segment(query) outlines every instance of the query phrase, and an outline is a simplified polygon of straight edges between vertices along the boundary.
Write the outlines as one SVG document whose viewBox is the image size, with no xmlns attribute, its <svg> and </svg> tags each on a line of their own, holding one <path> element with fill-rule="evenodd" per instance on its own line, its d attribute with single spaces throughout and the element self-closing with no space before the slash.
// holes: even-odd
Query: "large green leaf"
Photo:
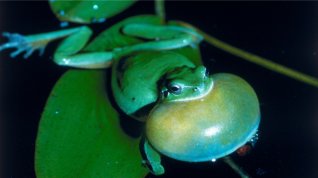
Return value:
<svg viewBox="0 0 318 178">
<path fill-rule="evenodd" d="M 78 0 L 74 1 L 56 0 L 50 0 L 49 3 L 52 10 L 57 17 L 62 21 L 67 21 L 79 23 L 95 23 L 102 22 L 111 17 L 123 11 L 132 5 L 136 1 L 134 0 L 94 0 Z"/>
<path fill-rule="evenodd" d="M 36 154 L 35 161 L 36 173 L 38 178 L 48 178 L 55 177 L 59 178 L 82 177 L 88 178 L 111 177 L 139 178 L 146 175 L 147 171 L 141 164 L 142 159 L 139 149 L 139 139 L 134 139 L 125 134 L 120 127 L 118 115 L 110 103 L 105 91 L 104 73 L 100 71 L 71 70 L 64 75 L 57 83 L 52 92 L 49 98 L 40 122 L 36 145 Z"/>
</svg>

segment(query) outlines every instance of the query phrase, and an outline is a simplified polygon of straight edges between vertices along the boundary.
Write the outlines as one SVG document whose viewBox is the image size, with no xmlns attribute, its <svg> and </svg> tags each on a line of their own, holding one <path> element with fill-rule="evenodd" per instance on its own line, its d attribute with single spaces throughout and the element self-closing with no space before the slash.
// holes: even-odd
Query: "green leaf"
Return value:
<svg viewBox="0 0 318 178">
<path fill-rule="evenodd" d="M 148 171 L 142 165 L 142 160 L 139 148 L 139 143 L 140 139 L 134 139 L 125 134 L 122 130 L 119 123 L 119 117 L 116 111 L 110 103 L 105 91 L 104 73 L 100 71 L 71 70 L 64 75 L 57 83 L 52 92 L 49 98 L 40 122 L 36 144 L 35 163 L 36 173 L 38 178 L 50 178 L 55 177 L 60 178 L 81 177 L 85 178 L 112 177 L 139 178 L 145 176 Z"/>
<path fill-rule="evenodd" d="M 95 23 L 102 22 L 111 17 L 123 11 L 131 6 L 136 1 L 134 0 L 105 0 L 104 1 L 84 0 L 69 1 L 61 0 L 51 0 L 49 2 L 51 9 L 60 21 L 66 21 L 80 23 Z"/>
<path fill-rule="evenodd" d="M 200 50 L 198 46 L 192 46 L 190 47 L 185 47 L 173 50 L 175 52 L 179 53 L 183 55 L 193 62 L 196 66 L 201 65 L 202 65 L 202 60 Z"/>
</svg>

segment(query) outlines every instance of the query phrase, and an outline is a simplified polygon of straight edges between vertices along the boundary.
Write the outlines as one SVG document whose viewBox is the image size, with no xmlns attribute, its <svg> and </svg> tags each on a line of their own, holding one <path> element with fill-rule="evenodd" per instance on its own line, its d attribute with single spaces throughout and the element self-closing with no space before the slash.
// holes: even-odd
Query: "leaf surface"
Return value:
<svg viewBox="0 0 318 178">
<path fill-rule="evenodd" d="M 86 178 L 111 177 L 140 178 L 147 174 L 147 169 L 142 166 L 142 160 L 139 148 L 139 139 L 135 139 L 130 137 L 124 133 L 120 126 L 118 113 L 112 106 L 106 94 L 104 84 L 104 72 L 97 71 L 69 70 L 56 84 L 49 98 L 40 122 L 36 144 L 36 149 L 35 164 L 37 177 L 41 178 L 54 177 L 60 178 L 79 177 Z"/>
<path fill-rule="evenodd" d="M 135 0 L 123 0 L 125 1 L 119 0 L 120 1 L 114 0 L 102 0 L 104 1 L 84 0 L 69 1 L 61 0 L 51 0 L 49 2 L 51 9 L 56 16 L 60 21 L 66 21 L 85 24 L 90 23 L 99 23 L 103 22 L 107 19 L 123 11 L 128 8 L 133 4 L 134 4 Z"/>
</svg>

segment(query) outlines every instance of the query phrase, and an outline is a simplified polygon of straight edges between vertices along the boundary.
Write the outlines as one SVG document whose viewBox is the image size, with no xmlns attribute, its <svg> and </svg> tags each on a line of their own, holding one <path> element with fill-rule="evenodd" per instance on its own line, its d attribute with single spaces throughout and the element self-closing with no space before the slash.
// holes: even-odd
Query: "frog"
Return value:
<svg viewBox="0 0 318 178">
<path fill-rule="evenodd" d="M 28 58 L 34 51 L 39 50 L 41 55 L 49 43 L 59 39 L 63 39 L 57 48 L 53 56 L 53 61 L 60 66 L 83 69 L 111 69 L 111 91 L 115 101 L 114 105 L 118 106 L 120 111 L 132 118 L 145 123 L 145 132 L 141 148 L 144 158 L 144 163 L 154 175 L 160 175 L 165 172 L 161 160 L 161 154 L 177 160 L 189 162 L 203 162 L 220 158 L 227 156 L 246 143 L 256 133 L 260 120 L 259 104 L 255 92 L 249 84 L 236 75 L 224 73 L 210 75 L 208 71 L 201 61 L 194 60 L 178 50 L 183 49 L 197 49 L 203 38 L 197 31 L 188 27 L 170 24 L 162 24 L 162 20 L 156 16 L 142 15 L 126 19 L 114 25 L 89 42 L 93 32 L 88 26 L 84 26 L 32 35 L 23 36 L 18 34 L 3 33 L 10 41 L 0 46 L 0 51 L 11 48 L 17 48 L 17 50 L 11 53 L 11 57 L 15 57 L 25 51 L 24 58 Z M 114 41 L 107 40 L 105 36 L 115 35 Z"/>
<path fill-rule="evenodd" d="M 0 46 L 0 51 L 10 48 L 18 48 L 9 55 L 14 58 L 21 53 L 25 52 L 23 58 L 28 58 L 34 51 L 39 50 L 41 55 L 48 43 L 63 38 L 65 38 L 58 46 L 53 56 L 53 60 L 57 65 L 75 68 L 86 69 L 103 69 L 112 68 L 112 90 L 116 103 L 124 113 L 140 120 L 139 117 L 134 117 L 134 113 L 139 109 L 157 100 L 157 90 L 154 86 L 159 79 L 169 70 L 173 70 L 176 67 L 181 66 L 194 67 L 194 64 L 188 59 L 180 54 L 169 52 L 161 53 L 165 51 L 196 45 L 202 41 L 202 36 L 197 33 L 193 30 L 181 26 L 169 25 L 164 26 L 160 23 L 160 19 L 154 16 L 146 15 L 142 15 L 135 17 L 131 17 L 113 26 L 105 31 L 88 44 L 89 40 L 92 35 L 92 31 L 88 26 L 84 26 L 33 35 L 24 36 L 17 34 L 3 33 L 10 41 Z M 143 82 L 137 77 L 138 73 L 143 72 L 144 77 L 148 71 L 139 68 L 143 65 L 157 68 L 157 72 L 154 76 L 152 72 L 148 74 L 151 79 L 143 83 L 142 88 L 136 87 Z M 116 44 L 112 46 L 111 42 L 104 41 L 104 35 L 114 35 L 124 39 Z M 140 91 L 147 91 L 140 101 Z M 124 81 L 134 80 L 138 82 L 132 84 Z M 153 58 L 146 60 L 138 60 L 141 58 Z M 100 45 L 100 40 L 104 43 Z"/>
</svg>

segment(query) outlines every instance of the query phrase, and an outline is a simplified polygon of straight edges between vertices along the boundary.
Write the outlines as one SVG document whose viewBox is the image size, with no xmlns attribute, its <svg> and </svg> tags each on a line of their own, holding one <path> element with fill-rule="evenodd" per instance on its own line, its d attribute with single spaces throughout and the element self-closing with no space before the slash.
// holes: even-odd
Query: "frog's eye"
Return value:
<svg viewBox="0 0 318 178">
<path fill-rule="evenodd" d="M 181 94 L 182 88 L 180 85 L 176 84 L 169 84 L 167 87 L 169 93 L 171 93 L 177 95 Z"/>
</svg>

